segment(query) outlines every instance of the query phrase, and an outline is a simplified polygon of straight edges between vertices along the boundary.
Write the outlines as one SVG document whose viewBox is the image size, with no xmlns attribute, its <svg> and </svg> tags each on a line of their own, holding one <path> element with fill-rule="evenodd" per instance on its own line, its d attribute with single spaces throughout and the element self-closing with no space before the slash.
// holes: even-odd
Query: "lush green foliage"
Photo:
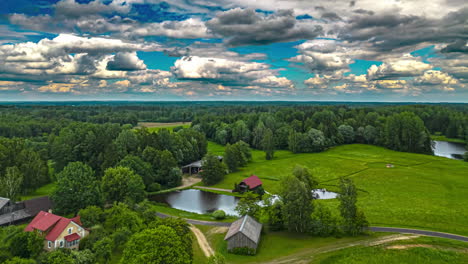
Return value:
<svg viewBox="0 0 468 264">
<path fill-rule="evenodd" d="M 128 168 L 124 167 L 116 167 L 107 169 L 102 180 L 102 189 L 103 195 L 106 201 L 109 202 L 115 201 L 122 202 L 124 201 L 133 203 L 142 201 L 144 197 L 144 184 L 140 176 L 134 173 L 134 171 Z"/>
<path fill-rule="evenodd" d="M 62 172 L 57 175 L 57 185 L 51 197 L 54 202 L 54 209 L 61 214 L 76 213 L 79 209 L 94 205 L 102 205 L 101 190 L 100 192 L 99 184 L 92 169 L 87 165 L 80 162 L 72 162 L 67 165 Z"/>
<path fill-rule="evenodd" d="M 217 156 L 209 154 L 203 158 L 203 169 L 200 173 L 204 184 L 210 185 L 215 184 L 221 181 L 224 177 L 227 169 L 225 164 L 221 162 L 220 161 Z"/>
<path fill-rule="evenodd" d="M 182 240 L 172 228 L 165 226 L 160 226 L 156 228 L 143 230 L 143 231 L 132 236 L 125 249 L 120 263 L 137 264 L 146 263 L 150 264 L 165 263 L 171 263 L 175 264 L 184 263 L 190 264 L 191 260 L 189 254 L 183 249 L 184 247 Z"/>
<path fill-rule="evenodd" d="M 217 211 L 213 212 L 213 217 L 218 220 L 221 220 L 226 218 L 226 213 L 222 210 L 215 210 Z"/>
</svg>

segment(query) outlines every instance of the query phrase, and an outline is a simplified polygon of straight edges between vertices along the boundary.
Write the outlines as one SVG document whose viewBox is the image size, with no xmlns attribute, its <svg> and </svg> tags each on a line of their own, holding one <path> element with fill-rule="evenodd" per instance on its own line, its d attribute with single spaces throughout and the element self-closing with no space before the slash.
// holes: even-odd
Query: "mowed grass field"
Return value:
<svg viewBox="0 0 468 264">
<path fill-rule="evenodd" d="M 163 128 L 171 130 L 175 128 L 180 126 L 184 128 L 187 128 L 191 126 L 191 122 L 176 122 L 168 123 L 148 122 L 139 122 L 137 127 L 144 127 L 148 128 L 148 130 L 152 132 L 157 131 Z"/>
<path fill-rule="evenodd" d="M 228 174 L 222 182 L 212 187 L 232 189 L 234 185 L 253 173 L 261 178 L 265 189 L 272 193 L 277 193 L 281 187 L 278 180 L 292 172 L 293 168 L 297 165 L 306 166 L 320 182 L 320 186 L 333 191 L 338 191 L 338 178 L 342 176 L 351 177 L 359 189 L 358 205 L 363 209 L 372 226 L 394 226 L 424 229 L 468 235 L 468 163 L 461 161 L 427 155 L 398 152 L 375 146 L 358 144 L 352 144 L 335 147 L 320 153 L 294 154 L 288 151 L 276 151 L 274 160 L 268 161 L 264 159 L 264 151 L 252 150 L 253 160 L 247 166 L 234 173 Z M 209 151 L 216 154 L 223 155 L 224 147 L 210 142 Z M 338 200 L 319 200 L 334 207 L 338 205 Z M 393 164 L 394 168 L 387 168 L 385 164 Z"/>
</svg>

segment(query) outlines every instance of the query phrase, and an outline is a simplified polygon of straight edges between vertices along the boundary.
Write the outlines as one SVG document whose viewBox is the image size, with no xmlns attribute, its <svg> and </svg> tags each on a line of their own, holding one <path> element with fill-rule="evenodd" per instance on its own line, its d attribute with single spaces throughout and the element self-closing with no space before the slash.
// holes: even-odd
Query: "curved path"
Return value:
<svg viewBox="0 0 468 264">
<path fill-rule="evenodd" d="M 372 226 L 368 229 L 374 232 L 389 232 L 398 233 L 415 234 L 443 238 L 461 241 L 468 242 L 468 237 L 454 234 L 439 232 L 426 230 L 412 229 L 405 228 L 389 227 L 376 227 Z M 232 223 L 224 222 L 204 221 L 200 220 L 188 219 L 185 218 L 186 221 L 191 224 L 198 225 L 214 226 L 229 227 Z M 161 213 L 157 213 L 157 216 L 162 218 L 173 217 L 170 215 Z"/>
</svg>

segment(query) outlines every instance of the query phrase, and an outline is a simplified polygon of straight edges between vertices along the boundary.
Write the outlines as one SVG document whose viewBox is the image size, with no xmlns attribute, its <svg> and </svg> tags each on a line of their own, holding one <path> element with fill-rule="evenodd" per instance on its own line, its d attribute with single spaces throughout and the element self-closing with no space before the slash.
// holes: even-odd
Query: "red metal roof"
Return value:
<svg viewBox="0 0 468 264">
<path fill-rule="evenodd" d="M 251 175 L 251 176 L 243 180 L 242 182 L 249 186 L 250 189 L 253 189 L 261 185 L 262 185 L 262 183 L 260 179 L 255 175 Z"/>
<path fill-rule="evenodd" d="M 64 236 L 65 240 L 69 242 L 74 241 L 81 238 L 80 235 L 76 234 L 78 233 L 73 233 L 73 234 L 65 236 L 65 238 Z"/>
<path fill-rule="evenodd" d="M 40 211 L 27 227 L 26 226 L 25 231 L 32 231 L 36 229 L 43 231 L 46 231 L 50 229 L 45 238 L 50 241 L 55 241 L 59 235 L 63 232 L 71 221 L 75 222 L 76 224 L 81 225 L 80 217 L 78 216 L 74 218 L 70 219 L 64 217 L 58 216 L 48 212 Z"/>
<path fill-rule="evenodd" d="M 47 212 L 41 211 L 34 217 L 34 218 L 31 222 L 25 229 L 25 231 L 32 231 L 35 229 L 43 231 L 46 231 L 61 219 L 61 217 Z"/>
</svg>

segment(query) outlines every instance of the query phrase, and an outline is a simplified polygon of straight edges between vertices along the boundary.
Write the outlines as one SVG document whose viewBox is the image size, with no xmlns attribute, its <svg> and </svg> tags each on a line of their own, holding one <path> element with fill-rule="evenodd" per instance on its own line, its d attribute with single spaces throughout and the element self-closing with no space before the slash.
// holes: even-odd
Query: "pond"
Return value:
<svg viewBox="0 0 468 264">
<path fill-rule="evenodd" d="M 189 189 L 187 190 L 177 191 L 155 195 L 150 198 L 153 201 L 167 204 L 173 208 L 190 212 L 202 214 L 211 213 L 217 210 L 223 210 L 229 215 L 236 215 L 235 208 L 240 198 L 233 196 L 213 193 L 195 189 Z M 316 199 L 332 199 L 337 197 L 337 193 L 327 191 L 326 189 L 318 189 L 313 192 Z M 278 195 L 274 195 L 273 199 L 277 199 Z"/>
<path fill-rule="evenodd" d="M 167 204 L 171 207 L 177 209 L 200 214 L 211 213 L 217 210 L 223 210 L 229 215 L 236 215 L 235 208 L 238 202 L 239 198 L 234 196 L 225 195 L 193 189 L 187 189 L 189 190 L 184 190 L 155 195 L 151 197 L 151 200 L 158 202 Z"/>
<path fill-rule="evenodd" d="M 433 146 L 434 155 L 437 156 L 446 157 L 452 159 L 463 159 L 463 154 L 467 151 L 465 148 L 464 144 L 451 142 L 441 141 L 434 141 L 434 148 Z"/>
</svg>

